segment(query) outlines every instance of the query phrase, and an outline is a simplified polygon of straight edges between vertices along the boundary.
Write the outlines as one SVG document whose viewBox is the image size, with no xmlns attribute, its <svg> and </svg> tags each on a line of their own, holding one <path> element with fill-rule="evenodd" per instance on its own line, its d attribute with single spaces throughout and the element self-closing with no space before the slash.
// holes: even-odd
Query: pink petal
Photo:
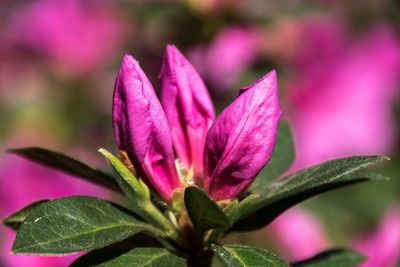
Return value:
<svg viewBox="0 0 400 267">
<path fill-rule="evenodd" d="M 375 232 L 368 235 L 364 238 L 357 241 L 353 246 L 369 258 L 359 266 L 362 267 L 373 267 L 377 266 L 382 267 L 395 267 L 400 261 L 400 206 L 397 206 L 390 209 L 386 212 L 378 228 Z"/>
<path fill-rule="evenodd" d="M 192 48 L 189 54 L 189 58 L 193 64 L 204 78 L 217 88 L 216 93 L 225 93 L 237 82 L 244 72 L 257 58 L 259 52 L 262 39 L 261 34 L 254 29 L 237 25 L 231 25 L 221 29 L 209 45 L 199 45 Z"/>
<path fill-rule="evenodd" d="M 173 190 L 180 186 L 180 182 L 175 165 L 170 130 L 164 113 L 150 82 L 140 67 L 138 62 L 131 55 L 125 55 L 115 84 L 113 108 L 113 121 L 114 133 L 117 144 L 120 149 L 126 151 L 136 170 L 140 176 L 149 180 L 155 189 L 163 199 L 170 200 Z"/>
<path fill-rule="evenodd" d="M 299 208 L 293 208 L 280 215 L 268 228 L 279 246 L 281 255 L 287 260 L 292 262 L 306 259 L 312 257 L 320 252 L 329 248 L 330 243 L 323 225 L 321 221 L 319 221 L 317 217 L 303 209 Z"/>
<path fill-rule="evenodd" d="M 267 164 L 271 157 L 273 152 L 277 131 L 278 124 L 281 114 L 278 100 L 276 72 L 272 71 L 252 85 L 246 88 L 242 89 L 240 94 L 235 101 L 226 108 L 216 119 L 210 129 L 207 136 L 204 155 L 205 171 L 205 190 L 209 192 L 214 199 L 218 200 L 232 198 L 236 196 L 247 188 L 253 181 L 256 177 L 259 171 Z"/>
<path fill-rule="evenodd" d="M 113 53 L 122 45 L 124 38 L 125 24 L 117 10 L 117 5 L 111 1 L 101 1 L 97 3 L 89 1 L 70 0 L 66 1 L 38 0 L 25 2 L 13 10 L 9 25 L 4 30 L 13 46 L 31 50 L 49 60 L 55 67 L 67 70 L 75 74 L 83 74 L 97 69 L 107 63 L 107 59 L 113 58 Z"/>
<path fill-rule="evenodd" d="M 203 153 L 206 135 L 208 130 L 211 125 L 215 115 L 214 109 L 206 87 L 198 73 L 176 47 L 172 45 L 168 45 L 167 47 L 160 79 L 162 87 L 162 102 L 172 133 L 175 149 L 184 166 L 188 168 L 194 165 L 196 174 L 201 174 L 203 170 Z"/>
<path fill-rule="evenodd" d="M 346 27 L 336 20 L 325 18 L 325 22 L 320 20 L 312 21 L 302 26 L 305 33 L 300 42 L 309 44 L 298 51 L 291 64 L 296 74 L 288 81 L 287 102 L 289 116 L 292 123 L 298 156 L 292 170 L 303 168 L 329 159 L 357 154 L 388 154 L 396 147 L 396 121 L 393 110 L 399 91 L 400 55 L 400 40 L 394 30 L 387 25 L 374 25 L 361 35 L 346 31 Z"/>
</svg>

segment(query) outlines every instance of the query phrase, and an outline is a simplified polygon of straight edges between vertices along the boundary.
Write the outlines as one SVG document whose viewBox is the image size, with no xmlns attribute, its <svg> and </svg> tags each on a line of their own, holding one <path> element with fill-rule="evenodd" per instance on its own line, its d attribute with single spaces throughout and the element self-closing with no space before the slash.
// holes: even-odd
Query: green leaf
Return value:
<svg viewBox="0 0 400 267">
<path fill-rule="evenodd" d="M 237 214 L 237 210 L 239 205 L 239 201 L 236 199 L 235 199 L 225 207 L 224 208 L 223 210 L 226 215 L 232 224 L 235 220 Z"/>
<path fill-rule="evenodd" d="M 230 227 L 235 221 L 239 204 L 238 200 L 236 199 L 235 199 L 225 207 L 224 207 L 223 211 L 226 215 L 228 218 L 230 222 Z M 214 243 L 218 241 L 219 238 L 223 235 L 225 231 L 229 229 L 228 227 L 226 228 L 219 228 L 211 230 L 209 235 L 208 236 L 205 241 L 206 244 Z"/>
<path fill-rule="evenodd" d="M 279 177 L 290 167 L 293 162 L 295 158 L 295 150 L 294 146 L 292 133 L 288 121 L 280 121 L 274 151 L 271 159 L 258 175 L 257 178 L 249 189 L 250 192 L 264 192 L 266 186 L 270 181 Z"/>
<path fill-rule="evenodd" d="M 292 264 L 292 266 L 297 267 L 339 267 L 337 266 L 344 267 L 354 267 L 358 265 L 365 260 L 365 257 L 359 253 L 353 250 L 347 249 L 333 249 L 321 253 L 309 259 L 299 262 Z"/>
<path fill-rule="evenodd" d="M 257 248 L 247 246 L 237 245 L 222 246 L 214 244 L 211 246 L 212 250 L 226 267 L 285 267 L 291 266 L 283 260 L 277 255 L 269 251 Z"/>
<path fill-rule="evenodd" d="M 236 222 L 247 209 L 246 207 L 254 204 L 254 201 L 258 200 L 259 196 L 260 195 L 252 194 L 247 197 L 242 201 L 240 202 L 236 199 L 229 204 L 229 205 L 224 208 L 224 212 L 227 216 L 232 226 Z M 219 228 L 217 229 L 213 229 L 208 237 L 207 242 L 208 243 L 213 243 L 217 242 L 220 237 L 223 236 L 224 232 L 230 231 L 232 229 L 223 228 Z"/>
<path fill-rule="evenodd" d="M 252 194 L 248 196 L 240 202 L 238 204 L 235 208 L 234 213 L 233 211 L 229 218 L 233 226 L 239 219 L 244 218 L 248 211 L 248 210 L 253 208 L 253 205 L 256 205 L 259 200 L 260 202 L 260 195 L 256 194 Z"/>
<path fill-rule="evenodd" d="M 134 200 L 134 205 L 131 207 L 135 213 L 148 222 L 157 227 L 161 227 L 171 239 L 181 243 L 185 241 L 181 238 L 179 233 L 175 227 L 171 223 L 154 205 L 151 201 L 150 196 L 150 192 L 145 183 L 135 177 L 131 171 L 117 158 L 105 149 L 100 149 L 99 152 L 103 154 L 112 167 L 114 172 L 115 172 L 117 181 L 124 193 L 129 197 Z"/>
<path fill-rule="evenodd" d="M 12 253 L 19 254 L 60 255 L 81 251 L 96 249 L 121 241 L 139 232 L 147 232 L 155 235 L 164 236 L 161 232 L 150 225 L 145 223 L 123 208 L 93 197 L 81 196 L 76 196 L 57 199 L 43 203 L 36 207 L 21 225 L 17 233 L 16 239 L 12 248 Z"/>
<path fill-rule="evenodd" d="M 168 251 L 176 251 L 177 248 L 172 246 L 166 240 L 150 236 L 143 233 L 139 233 L 131 237 L 122 241 L 103 248 L 94 250 L 80 257 L 73 262 L 70 266 L 96 266 L 100 264 L 108 263 L 108 261 L 112 261 L 113 259 L 131 251 L 137 248 L 156 248 L 171 249 Z"/>
<path fill-rule="evenodd" d="M 78 160 L 62 153 L 50 150 L 44 148 L 34 147 L 27 147 L 29 148 L 11 149 L 7 151 L 18 155 L 30 160 L 66 173 L 83 179 L 97 184 L 115 191 L 120 192 L 119 186 L 115 181 L 113 177 L 100 170 L 93 168 Z"/>
<path fill-rule="evenodd" d="M 28 205 L 4 219 L 2 223 L 7 226 L 14 230 L 18 230 L 21 224 L 32 211 L 34 208 L 49 200 L 39 200 Z"/>
<path fill-rule="evenodd" d="M 318 194 L 337 188 L 375 179 L 377 176 L 369 176 L 365 174 L 357 175 L 356 173 L 362 169 L 381 162 L 389 158 L 381 156 L 355 156 L 353 157 L 343 158 L 330 161 L 302 170 L 290 176 L 285 179 L 270 186 L 269 190 L 263 196 L 251 195 L 251 200 L 247 201 L 246 205 L 239 205 L 236 222 L 232 230 L 239 231 L 247 230 L 246 231 L 259 229 L 267 225 L 284 211 L 292 206 Z"/>
<path fill-rule="evenodd" d="M 77 259 L 70 267 L 84 267 L 88 266 L 107 267 L 113 267 L 117 266 L 126 267 L 131 266 L 152 267 L 150 266 L 159 267 L 186 267 L 186 260 L 173 254 L 164 248 L 159 248 L 141 247 L 139 248 L 135 248 L 126 252 L 115 253 L 110 257 L 106 257 L 109 255 L 103 255 L 105 251 L 101 251 L 98 254 L 97 251 L 92 252 Z"/>
<path fill-rule="evenodd" d="M 204 191 L 199 188 L 194 186 L 190 186 L 185 189 L 184 198 L 186 208 L 194 226 L 202 230 L 205 230 L 222 227 L 227 227 L 231 226 L 231 225 L 229 220 L 223 211 Z"/>
<path fill-rule="evenodd" d="M 99 152 L 103 154 L 112 167 L 112 168 L 116 175 L 116 179 L 123 192 L 129 197 L 137 201 L 150 201 L 150 193 L 148 187 L 140 180 L 136 178 L 133 174 L 118 158 L 113 155 L 108 151 L 104 149 L 99 149 Z"/>
</svg>

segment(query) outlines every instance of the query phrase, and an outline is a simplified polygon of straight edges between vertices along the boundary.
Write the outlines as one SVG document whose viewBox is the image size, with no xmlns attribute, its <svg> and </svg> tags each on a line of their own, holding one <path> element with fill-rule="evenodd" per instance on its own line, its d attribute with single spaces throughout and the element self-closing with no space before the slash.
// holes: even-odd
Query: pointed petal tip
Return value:
<svg viewBox="0 0 400 267">
<path fill-rule="evenodd" d="M 127 53 L 126 53 L 123 58 L 121 63 L 119 72 L 117 78 L 118 79 L 126 80 L 127 81 L 137 79 L 142 81 L 143 82 L 149 79 L 147 77 L 146 75 L 141 67 L 139 62 L 136 58 L 131 55 Z"/>
<path fill-rule="evenodd" d="M 125 53 L 122 60 L 121 67 L 122 68 L 134 69 L 138 67 L 139 66 L 139 62 L 131 55 L 127 53 Z"/>
<path fill-rule="evenodd" d="M 181 61 L 181 59 L 183 56 L 175 45 L 171 44 L 167 44 L 165 49 L 163 65 L 158 77 L 158 78 L 161 82 L 163 75 L 169 75 L 165 73 L 167 69 L 173 69 L 177 62 Z M 171 71 L 167 71 L 168 74 Z"/>
<path fill-rule="evenodd" d="M 133 61 L 135 60 L 134 57 L 127 52 L 126 52 L 123 57 L 123 58 L 122 62 L 129 61 Z"/>
<path fill-rule="evenodd" d="M 167 61 L 171 62 L 175 61 L 175 63 L 178 62 L 186 62 L 188 61 L 181 51 L 173 44 L 169 44 L 166 46 L 165 57 Z"/>
<path fill-rule="evenodd" d="M 166 50 L 168 50 L 177 49 L 177 48 L 174 44 L 170 43 L 169 42 L 166 46 Z"/>
<path fill-rule="evenodd" d="M 260 78 L 255 82 L 251 85 L 247 88 L 252 87 L 260 83 L 270 81 L 276 83 L 277 81 L 277 74 L 275 69 L 274 69 L 270 71 L 262 77 Z"/>
<path fill-rule="evenodd" d="M 251 84 L 247 86 L 240 89 L 239 90 L 239 95 L 243 94 L 245 92 L 249 89 L 257 87 L 258 85 L 264 83 L 268 83 L 272 85 L 275 85 L 276 91 L 277 89 L 277 74 L 275 69 L 274 69 L 269 72 Z"/>
<path fill-rule="evenodd" d="M 177 53 L 175 52 L 180 52 L 178 48 L 173 44 L 170 44 L 170 43 L 166 45 L 166 53 L 168 54 Z"/>
</svg>

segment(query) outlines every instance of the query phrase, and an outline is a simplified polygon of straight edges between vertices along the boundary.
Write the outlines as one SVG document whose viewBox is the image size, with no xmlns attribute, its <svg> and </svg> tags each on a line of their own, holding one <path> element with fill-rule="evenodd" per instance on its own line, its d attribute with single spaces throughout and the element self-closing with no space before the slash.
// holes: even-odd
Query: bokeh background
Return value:
<svg viewBox="0 0 400 267">
<path fill-rule="evenodd" d="M 291 122 L 298 156 L 291 171 L 328 159 L 355 154 L 387 154 L 393 159 L 377 170 L 392 178 L 390 182 L 377 182 L 340 190 L 317 197 L 287 212 L 266 229 L 247 235 L 236 235 L 226 241 L 260 246 L 281 254 L 288 260 L 300 260 L 328 247 L 345 246 L 357 248 L 370 257 L 365 266 L 383 267 L 400 266 L 400 154 L 399 140 L 400 44 L 400 2 L 393 0 L 371 0 L 357 1 L 335 0 L 304 1 L 294 0 L 190 0 L 176 1 L 36 0 L 1 0 L 0 7 L 0 213 L 1 218 L 35 200 L 70 195 L 87 194 L 112 199 L 117 198 L 112 193 L 82 181 L 5 153 L 7 147 L 42 146 L 72 154 L 96 166 L 106 167 L 96 149 L 104 147 L 115 151 L 111 125 L 111 105 L 114 80 L 123 54 L 128 52 L 137 58 L 157 89 L 157 76 L 160 70 L 164 48 L 167 43 L 176 43 L 201 74 L 219 111 L 235 97 L 239 88 L 252 82 L 272 69 L 278 72 L 280 99 L 285 118 Z M 14 235 L 10 230 L 0 227 L 0 266 L 65 266 L 77 256 L 46 258 L 27 256 L 12 256 L 8 254 Z"/>
</svg>

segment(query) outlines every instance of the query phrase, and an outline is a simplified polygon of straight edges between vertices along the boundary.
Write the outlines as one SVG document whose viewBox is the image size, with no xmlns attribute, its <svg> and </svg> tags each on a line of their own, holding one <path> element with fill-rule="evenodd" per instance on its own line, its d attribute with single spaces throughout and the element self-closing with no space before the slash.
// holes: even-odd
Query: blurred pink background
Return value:
<svg viewBox="0 0 400 267">
<path fill-rule="evenodd" d="M 394 267 L 399 258 L 400 244 L 398 204 L 400 200 L 398 125 L 399 120 L 398 99 L 400 84 L 400 62 L 399 5 L 391 1 L 370 0 L 360 3 L 345 1 L 251 1 L 219 0 L 207 1 L 190 0 L 167 3 L 160 1 L 111 1 L 45 0 L 21 1 L 3 1 L 0 6 L 0 133 L 0 214 L 2 218 L 35 200 L 85 194 L 114 199 L 111 193 L 80 180 L 5 153 L 7 147 L 44 146 L 76 155 L 96 166 L 106 167 L 96 150 L 100 147 L 115 149 L 111 127 L 111 98 L 116 71 L 124 53 L 129 52 L 139 59 L 155 85 L 166 43 L 174 43 L 187 55 L 204 79 L 219 111 L 237 94 L 238 89 L 275 68 L 278 74 L 280 98 L 285 118 L 289 120 L 293 129 L 296 149 L 296 160 L 291 171 L 336 157 L 358 154 L 384 154 L 392 157 L 392 163 L 382 167 L 381 172 L 392 177 L 392 182 L 358 187 L 346 194 L 339 191 L 318 199 L 319 205 L 311 200 L 309 205 L 293 209 L 284 214 L 262 234 L 271 239 L 273 249 L 282 254 L 289 260 L 298 260 L 311 256 L 320 250 L 337 245 L 346 245 L 359 249 L 371 258 L 363 266 Z M 2 226 L 0 230 L 1 253 L 0 266 L 65 266 L 77 256 L 53 258 L 8 255 L 14 233 Z M 250 234 L 246 239 L 250 243 L 259 241 Z M 338 224 L 333 227 L 328 218 L 337 218 Z M 342 200 L 355 204 L 344 207 Z M 270 243 L 266 242 L 261 245 L 270 249 Z M 322 207 L 329 209 L 328 216 Z"/>
</svg>

